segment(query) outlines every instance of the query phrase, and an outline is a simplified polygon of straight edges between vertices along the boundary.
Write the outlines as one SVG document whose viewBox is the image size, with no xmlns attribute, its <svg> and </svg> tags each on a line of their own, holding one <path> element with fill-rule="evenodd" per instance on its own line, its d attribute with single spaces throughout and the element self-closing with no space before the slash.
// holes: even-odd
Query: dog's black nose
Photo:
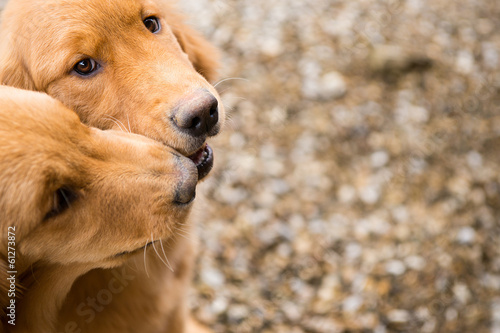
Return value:
<svg viewBox="0 0 500 333">
<path fill-rule="evenodd" d="M 189 96 L 186 97 L 174 110 L 172 119 L 176 127 L 185 133 L 195 137 L 210 136 L 217 134 L 218 131 L 217 124 L 219 120 L 218 101 L 213 95 L 206 90 L 198 90 Z"/>
<path fill-rule="evenodd" d="M 183 156 L 173 152 L 175 158 L 177 167 L 180 172 L 177 185 L 175 189 L 173 202 L 176 204 L 185 205 L 191 203 L 195 199 L 196 195 L 196 187 L 198 180 L 198 173 L 197 169 L 191 160 Z"/>
<path fill-rule="evenodd" d="M 195 198 L 196 196 L 196 187 L 194 186 L 189 186 L 191 184 L 188 184 L 188 186 L 182 186 L 185 185 L 186 184 L 180 184 L 181 186 L 180 186 L 176 189 L 174 202 L 175 204 L 184 205 L 191 203 Z"/>
</svg>

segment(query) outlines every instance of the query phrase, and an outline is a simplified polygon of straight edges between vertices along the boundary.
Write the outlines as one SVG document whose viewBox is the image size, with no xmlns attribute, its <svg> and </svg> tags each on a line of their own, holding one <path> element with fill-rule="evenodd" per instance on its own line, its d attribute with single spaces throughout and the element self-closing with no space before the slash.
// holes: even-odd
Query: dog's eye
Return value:
<svg viewBox="0 0 500 333">
<path fill-rule="evenodd" d="M 69 208 L 74 201 L 78 198 L 78 194 L 73 190 L 67 187 L 61 187 L 54 193 L 53 206 L 51 210 L 47 214 L 45 217 L 45 220 L 49 219 L 62 213 Z"/>
<path fill-rule="evenodd" d="M 145 26 L 150 32 L 154 33 L 158 32 L 161 28 L 161 25 L 158 18 L 154 16 L 150 16 L 152 17 L 145 18 L 143 22 Z"/>
<path fill-rule="evenodd" d="M 90 58 L 88 58 L 80 61 L 74 66 L 73 70 L 78 74 L 82 76 L 87 76 L 91 74 L 97 70 L 100 66 L 96 61 Z"/>
</svg>

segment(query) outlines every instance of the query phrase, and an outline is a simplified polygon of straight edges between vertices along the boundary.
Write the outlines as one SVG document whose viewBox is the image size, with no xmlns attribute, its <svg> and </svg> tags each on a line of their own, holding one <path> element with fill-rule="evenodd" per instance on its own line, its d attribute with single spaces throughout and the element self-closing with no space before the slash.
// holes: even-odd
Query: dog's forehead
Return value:
<svg viewBox="0 0 500 333">
<path fill-rule="evenodd" d="M 50 65 L 54 63 L 54 59 L 64 60 L 63 63 L 76 61 L 74 58 L 76 54 L 94 56 L 100 54 L 109 54 L 111 50 L 103 50 L 111 43 L 124 38 L 133 39 L 134 32 L 143 31 L 144 27 L 142 21 L 145 16 L 158 15 L 159 9 L 152 0 L 23 0 L 18 4 L 26 9 L 23 20 L 14 19 L 16 8 L 12 8 L 12 15 L 6 15 L 12 23 L 20 27 L 16 37 L 26 37 L 32 50 L 27 56 L 50 76 L 53 70 Z M 22 38 L 16 38 L 15 44 L 21 43 Z M 55 67 L 61 69 L 63 64 L 57 63 Z"/>
<path fill-rule="evenodd" d="M 35 12 L 38 17 L 44 17 L 54 20 L 52 23 L 58 25 L 67 23 L 66 27 L 80 27 L 83 25 L 89 27 L 106 27 L 111 31 L 113 27 L 126 26 L 137 21 L 141 16 L 143 10 L 144 4 L 141 0 L 51 0 L 45 0 L 40 3 L 40 7 Z"/>
</svg>

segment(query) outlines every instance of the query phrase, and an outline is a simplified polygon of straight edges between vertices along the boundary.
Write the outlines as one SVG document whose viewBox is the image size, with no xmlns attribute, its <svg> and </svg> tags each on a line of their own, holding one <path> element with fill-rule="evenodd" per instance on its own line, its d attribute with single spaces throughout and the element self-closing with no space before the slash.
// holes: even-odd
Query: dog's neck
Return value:
<svg viewBox="0 0 500 333">
<path fill-rule="evenodd" d="M 166 248 L 168 261 L 161 257 L 153 247 L 149 247 L 145 257 L 143 253 L 134 254 L 124 265 L 110 269 L 97 269 L 89 272 L 76 280 L 67 297 L 60 312 L 58 323 L 57 332 L 64 331 L 64 327 L 70 323 L 76 323 L 79 332 L 90 332 L 94 333 L 131 331 L 138 332 L 156 332 L 160 331 L 177 332 L 184 332 L 183 326 L 185 322 L 177 318 L 185 318 L 186 306 L 185 302 L 186 298 L 185 292 L 189 282 L 193 256 L 185 253 L 192 250 L 192 246 L 183 245 Z M 125 316 L 127 320 L 116 320 Z"/>
<path fill-rule="evenodd" d="M 138 253 L 130 257 L 120 265 L 113 268 L 96 268 L 87 264 L 57 265 L 33 265 L 33 272 L 26 272 L 22 282 L 27 289 L 17 308 L 16 326 L 5 325 L 8 333 L 66 332 L 68 328 L 77 327 L 82 332 L 96 333 L 134 329 L 139 332 L 158 331 L 159 328 L 174 332 L 183 332 L 184 321 L 177 318 L 185 318 L 186 306 L 184 293 L 189 282 L 193 256 L 185 251 L 192 251 L 194 246 L 188 245 L 189 241 L 183 239 L 165 248 L 166 255 L 160 250 L 150 246 L 145 253 Z M 110 319 L 131 312 L 138 315 L 134 320 L 130 320 L 127 327 L 117 328 L 120 323 Z M 170 300 L 165 304 L 165 296 Z M 135 323 L 136 327 L 130 327 L 131 323 Z"/>
<path fill-rule="evenodd" d="M 182 332 L 184 322 L 175 319 L 183 315 L 164 315 L 174 313 L 182 313 L 186 311 L 184 292 L 191 278 L 192 256 L 193 247 L 191 241 L 181 238 L 164 249 L 149 247 L 145 253 L 138 253 L 117 265 L 101 268 L 88 264 L 77 263 L 69 265 L 46 264 L 26 265 L 21 282 L 26 291 L 16 305 L 16 326 L 4 325 L 6 332 L 25 333 L 65 332 L 69 324 L 72 328 L 76 325 L 83 332 L 107 332 L 106 327 L 112 324 L 107 316 L 122 312 L 124 308 L 134 307 L 139 316 L 142 316 L 140 325 L 150 325 L 153 332 L 159 327 L 166 327 L 173 332 Z M 113 302 L 106 305 L 108 296 L 113 297 Z M 165 305 L 164 298 L 166 294 L 171 302 Z M 147 313 L 139 314 L 149 308 Z M 140 326 L 138 331 L 142 331 Z"/>
</svg>

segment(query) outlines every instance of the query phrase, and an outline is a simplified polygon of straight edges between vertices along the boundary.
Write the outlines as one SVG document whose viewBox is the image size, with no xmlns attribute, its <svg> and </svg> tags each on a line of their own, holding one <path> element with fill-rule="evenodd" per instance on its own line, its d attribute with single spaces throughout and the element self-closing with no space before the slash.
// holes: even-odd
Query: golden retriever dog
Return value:
<svg viewBox="0 0 500 333">
<path fill-rule="evenodd" d="M 24 290 L 14 298 L 14 311 L 7 310 L 2 317 L 4 331 L 33 333 L 72 332 L 183 332 L 185 323 L 185 309 L 175 302 L 183 297 L 186 268 L 175 264 L 190 253 L 178 246 L 177 231 L 184 226 L 192 205 L 199 176 L 197 168 L 193 162 L 172 149 L 145 137 L 118 131 L 104 131 L 83 125 L 76 114 L 61 103 L 45 94 L 0 86 L 0 203 L 2 239 L 2 280 L 12 272 Z M 6 299 L 7 291 L 2 290 L 1 301 L 4 309 L 13 301 Z M 172 276 L 165 277 L 165 266 Z M 8 288 L 3 280 L 2 289 Z M 191 331 L 196 331 L 196 326 L 191 326 Z"/>
<path fill-rule="evenodd" d="M 205 140 L 219 132 L 224 120 L 224 109 L 215 88 L 207 81 L 215 79 L 217 51 L 199 35 L 182 22 L 182 18 L 167 1 L 161 0 L 17 0 L 8 2 L 3 13 L 0 34 L 0 84 L 44 92 L 57 99 L 76 112 L 84 123 L 103 129 L 125 127 L 132 132 L 147 136 L 172 147 L 186 156 L 190 156 L 194 159 L 206 149 Z"/>
<path fill-rule="evenodd" d="M 217 51 L 197 33 L 183 22 L 183 18 L 167 0 L 11 0 L 4 9 L 0 30 L 0 84 L 47 93 L 77 113 L 84 124 L 102 129 L 122 129 L 148 137 L 173 148 L 181 154 L 191 159 L 197 167 L 200 180 L 208 173 L 213 163 L 213 153 L 206 140 L 220 131 L 224 123 L 225 111 L 215 88 L 209 83 L 215 79 L 217 64 Z M 135 273 L 134 284 L 142 285 L 145 290 L 113 295 L 113 303 L 122 302 L 129 305 L 128 309 L 90 304 L 66 301 L 63 305 L 64 318 L 74 317 L 79 329 L 90 332 L 197 332 L 187 314 L 185 295 L 190 279 L 194 256 L 191 242 L 177 241 L 169 244 L 168 269 L 150 247 L 145 258 L 131 256 L 127 266 L 149 267 L 149 273 L 143 269 Z M 80 299 L 85 303 L 87 295 L 98 295 L 114 277 L 115 271 L 102 269 L 82 275 L 71 288 L 72 300 Z M 166 295 L 158 304 L 150 298 L 159 294 Z M 130 211 L 130 206 L 121 207 Z"/>
</svg>

